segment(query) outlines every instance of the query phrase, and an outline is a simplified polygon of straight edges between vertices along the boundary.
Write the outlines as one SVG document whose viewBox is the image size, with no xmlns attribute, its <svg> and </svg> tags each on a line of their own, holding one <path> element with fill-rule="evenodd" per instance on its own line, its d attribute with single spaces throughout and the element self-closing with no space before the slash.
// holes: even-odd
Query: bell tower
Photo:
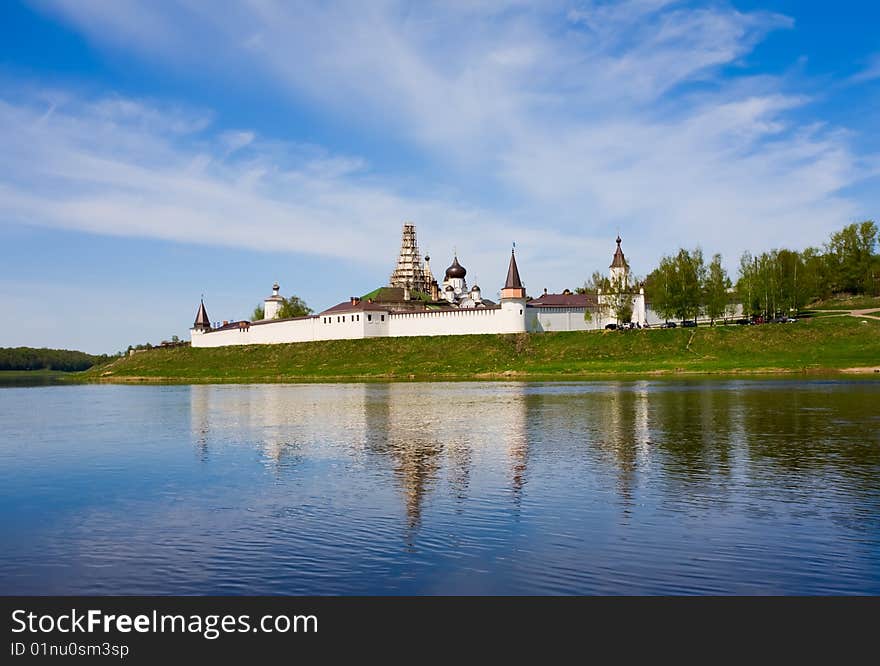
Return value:
<svg viewBox="0 0 880 666">
<path fill-rule="evenodd" d="M 621 247 L 621 239 L 619 234 L 616 239 L 617 246 L 610 268 L 610 278 L 613 285 L 618 289 L 625 289 L 628 285 L 628 272 L 629 268 Z"/>
<path fill-rule="evenodd" d="M 280 288 L 279 284 L 275 282 L 272 289 L 272 295 L 266 298 L 264 302 L 264 319 L 266 320 L 275 319 L 278 315 L 284 298 L 279 295 Z"/>
</svg>

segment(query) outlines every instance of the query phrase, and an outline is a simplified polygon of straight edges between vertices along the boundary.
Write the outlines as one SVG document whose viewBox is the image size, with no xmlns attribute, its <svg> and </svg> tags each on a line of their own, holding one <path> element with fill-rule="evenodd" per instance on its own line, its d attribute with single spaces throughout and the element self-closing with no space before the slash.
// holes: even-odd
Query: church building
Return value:
<svg viewBox="0 0 880 666">
<path fill-rule="evenodd" d="M 264 302 L 264 318 L 257 321 L 227 321 L 212 327 L 203 301 L 200 305 L 191 333 L 192 347 L 217 347 L 233 345 L 290 343 L 323 340 L 386 337 L 518 333 L 601 329 L 608 323 L 629 323 L 620 321 L 621 314 L 631 313 L 630 320 L 641 326 L 646 322 L 644 288 L 629 283 L 629 268 L 622 251 L 620 237 L 610 268 L 610 289 L 596 294 L 544 293 L 539 298 L 529 299 L 517 265 L 515 249 L 511 250 L 506 277 L 500 291 L 499 303 L 483 297 L 479 285 L 467 286 L 467 272 L 455 251 L 441 283 L 433 276 L 428 255 L 420 256 L 414 223 L 404 223 L 400 251 L 388 284 L 359 297 L 354 296 L 317 314 L 283 319 L 277 317 L 283 301 L 277 281 Z"/>
</svg>

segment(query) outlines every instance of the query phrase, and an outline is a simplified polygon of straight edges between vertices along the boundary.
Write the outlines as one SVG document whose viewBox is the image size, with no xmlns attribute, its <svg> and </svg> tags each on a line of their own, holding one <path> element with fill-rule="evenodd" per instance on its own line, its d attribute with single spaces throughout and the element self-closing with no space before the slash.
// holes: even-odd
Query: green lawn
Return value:
<svg viewBox="0 0 880 666">
<path fill-rule="evenodd" d="M 835 297 L 827 300 L 814 302 L 807 306 L 807 310 L 849 310 L 873 308 L 880 308 L 880 297 L 864 296 L 852 296 L 850 297 Z"/>
<path fill-rule="evenodd" d="M 785 372 L 819 371 L 880 365 L 880 320 L 863 323 L 853 317 L 810 319 L 791 324 L 615 332 L 567 332 L 563 333 L 366 339 L 206 349 L 185 347 L 149 350 L 79 374 L 86 381 L 174 381 L 197 382 L 289 381 L 412 379 L 557 378 L 694 373 Z"/>
</svg>

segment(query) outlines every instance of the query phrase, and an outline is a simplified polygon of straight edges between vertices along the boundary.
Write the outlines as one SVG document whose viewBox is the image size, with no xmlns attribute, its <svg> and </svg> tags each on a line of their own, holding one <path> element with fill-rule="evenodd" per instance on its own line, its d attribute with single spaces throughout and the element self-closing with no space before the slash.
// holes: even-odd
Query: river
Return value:
<svg viewBox="0 0 880 666">
<path fill-rule="evenodd" d="M 880 382 L 875 380 L 717 379 L 707 380 L 559 383 L 411 383 L 153 386 L 95 385 L 0 388 L 0 594 L 880 594 Z"/>
</svg>

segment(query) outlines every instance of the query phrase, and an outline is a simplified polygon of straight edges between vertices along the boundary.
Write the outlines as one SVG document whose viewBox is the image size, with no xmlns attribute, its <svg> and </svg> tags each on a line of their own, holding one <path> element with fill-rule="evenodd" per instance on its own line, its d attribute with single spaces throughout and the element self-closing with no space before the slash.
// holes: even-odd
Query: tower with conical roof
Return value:
<svg viewBox="0 0 880 666">
<path fill-rule="evenodd" d="M 619 234 L 616 239 L 617 246 L 610 267 L 610 278 L 612 283 L 620 288 L 626 288 L 628 281 L 628 270 L 629 268 L 620 245 L 622 241 Z"/>
<path fill-rule="evenodd" d="M 391 275 L 389 283 L 391 287 L 405 288 L 427 294 L 430 290 L 430 283 L 426 277 L 421 260 L 416 237 L 415 225 L 411 223 L 404 223 L 403 226 L 401 247 L 396 267 Z"/>
<path fill-rule="evenodd" d="M 516 260 L 514 247 L 511 252 L 506 279 L 500 293 L 500 304 L 502 317 L 505 322 L 503 331 L 510 333 L 527 331 L 526 302 L 526 291 L 520 276 Z"/>
<path fill-rule="evenodd" d="M 501 291 L 501 296 L 502 300 L 507 299 L 525 299 L 526 295 L 525 290 L 520 277 L 515 257 L 515 248 L 512 248 L 507 276 L 504 286 Z"/>
<path fill-rule="evenodd" d="M 204 333 L 211 330 L 211 325 L 202 299 L 193 325 L 192 330 Z"/>
</svg>

